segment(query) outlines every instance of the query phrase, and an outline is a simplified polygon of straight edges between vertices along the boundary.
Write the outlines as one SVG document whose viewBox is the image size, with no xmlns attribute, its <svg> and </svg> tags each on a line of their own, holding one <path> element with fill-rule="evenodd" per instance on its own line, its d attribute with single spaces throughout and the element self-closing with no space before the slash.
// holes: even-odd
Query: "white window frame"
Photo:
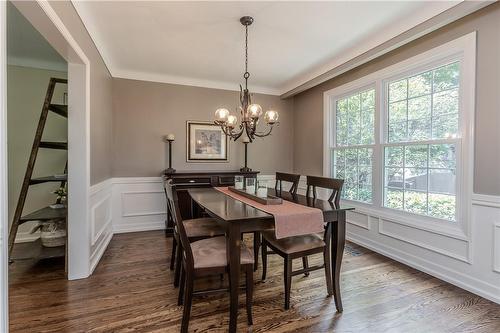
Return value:
<svg viewBox="0 0 500 333">
<path fill-rule="evenodd" d="M 362 212 L 368 213 L 372 216 L 395 221 L 412 227 L 437 233 L 463 240 L 470 240 L 470 226 L 473 184 L 475 89 L 476 75 L 475 71 L 476 61 L 476 31 L 449 42 L 356 80 L 330 90 L 324 93 L 323 175 L 331 178 L 331 152 L 334 148 L 335 110 L 336 100 L 375 85 L 375 144 L 372 163 L 373 173 L 372 185 L 373 189 L 372 204 L 348 200 L 342 200 L 347 204 Z M 386 114 L 387 83 L 399 77 L 403 77 L 437 67 L 441 64 L 452 62 L 454 60 L 460 60 L 459 97 L 459 129 L 460 137 L 456 139 L 457 144 L 456 187 L 456 221 L 453 222 L 383 207 L 384 153 L 383 146 L 390 145 L 386 140 Z"/>
<path fill-rule="evenodd" d="M 332 105 L 331 108 L 331 114 L 332 122 L 331 126 L 332 130 L 337 128 L 336 118 L 337 106 L 338 101 L 343 99 L 352 95 L 358 94 L 373 89 L 375 92 L 375 101 L 374 110 L 375 116 L 374 123 L 373 144 L 361 144 L 349 145 L 337 146 L 337 135 L 330 135 L 331 142 L 330 149 L 330 163 L 331 161 L 331 154 L 335 149 L 339 150 L 344 149 L 359 149 L 368 148 L 373 150 L 372 159 L 372 203 L 361 202 L 363 201 L 351 200 L 354 202 L 362 204 L 372 205 L 374 201 L 375 188 L 373 182 L 374 176 L 373 178 L 374 171 L 375 173 L 373 162 L 376 158 L 375 151 L 377 134 L 376 130 L 377 126 L 376 118 L 377 108 L 377 90 L 375 84 L 368 84 L 368 85 L 349 91 L 346 93 L 336 96 L 331 100 Z M 331 163 L 330 165 L 330 169 L 328 172 L 332 177 L 331 170 Z"/>
</svg>

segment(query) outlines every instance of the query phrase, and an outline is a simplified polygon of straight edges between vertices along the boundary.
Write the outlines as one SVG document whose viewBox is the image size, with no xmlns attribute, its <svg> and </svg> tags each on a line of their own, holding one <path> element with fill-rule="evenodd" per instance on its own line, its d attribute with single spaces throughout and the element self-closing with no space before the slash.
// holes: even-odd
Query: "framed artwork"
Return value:
<svg viewBox="0 0 500 333">
<path fill-rule="evenodd" d="M 228 139 L 220 127 L 210 122 L 194 121 L 187 121 L 187 162 L 228 162 Z"/>
</svg>

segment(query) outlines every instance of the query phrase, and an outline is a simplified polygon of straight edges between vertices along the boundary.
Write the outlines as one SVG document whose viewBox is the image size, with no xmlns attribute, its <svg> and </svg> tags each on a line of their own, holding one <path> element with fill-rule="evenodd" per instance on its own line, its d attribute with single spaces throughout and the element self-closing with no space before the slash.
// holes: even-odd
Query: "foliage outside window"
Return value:
<svg viewBox="0 0 500 333">
<path fill-rule="evenodd" d="M 359 201 L 368 203 L 372 203 L 372 170 L 373 146 L 375 142 L 374 133 L 375 97 L 375 89 L 369 89 L 369 90 L 358 92 L 336 101 L 335 108 L 335 147 L 333 151 L 333 173 L 334 177 L 344 179 L 344 188 L 342 192 L 342 198 L 346 199 Z"/>
<path fill-rule="evenodd" d="M 459 113 L 459 63 L 455 62 L 423 73 L 388 82 L 386 142 L 384 146 L 384 206 L 390 208 L 452 221 L 456 221 L 456 159 Z"/>
</svg>

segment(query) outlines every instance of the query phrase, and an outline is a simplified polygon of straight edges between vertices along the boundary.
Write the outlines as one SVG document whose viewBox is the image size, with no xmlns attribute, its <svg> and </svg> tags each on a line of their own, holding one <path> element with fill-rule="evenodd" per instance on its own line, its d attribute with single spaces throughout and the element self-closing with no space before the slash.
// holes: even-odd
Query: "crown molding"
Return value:
<svg viewBox="0 0 500 333">
<path fill-rule="evenodd" d="M 68 69 L 67 67 L 67 63 L 52 61 L 43 60 L 31 58 L 13 56 L 9 56 L 7 60 L 7 65 L 12 66 L 24 67 L 31 68 L 39 69 L 56 71 L 63 72 L 67 73 Z"/>
<path fill-rule="evenodd" d="M 409 18 L 403 19 L 391 25 L 377 35 L 360 43 L 320 67 L 311 68 L 301 75 L 288 81 L 279 87 L 252 86 L 252 92 L 279 96 L 284 99 L 295 95 L 333 78 L 391 51 L 439 28 L 476 11 L 494 2 L 495 1 L 469 1 L 460 0 L 456 1 L 437 1 L 431 6 L 416 12 Z M 165 83 L 234 91 L 239 91 L 239 82 L 227 82 L 197 78 L 122 69 L 115 68 L 107 51 L 106 46 L 98 36 L 91 35 L 89 30 L 82 19 L 82 23 L 86 28 L 112 77 L 153 82 Z M 84 7 L 79 5 L 79 1 L 71 0 L 80 18 Z"/>
<path fill-rule="evenodd" d="M 483 8 L 495 2 L 493 1 L 460 1 L 459 3 L 455 2 L 435 2 L 436 6 L 442 6 L 438 9 L 434 8 L 429 8 L 414 15 L 411 21 L 403 21 L 393 25 L 380 34 L 375 38 L 359 44 L 360 46 L 347 51 L 341 56 L 334 59 L 325 65 L 285 84 L 282 88 L 281 98 L 288 98 L 340 75 L 387 53 L 442 27 Z"/>
<path fill-rule="evenodd" d="M 228 82 L 202 79 L 154 73 L 141 72 L 126 70 L 119 70 L 110 68 L 113 77 L 127 79 L 172 84 L 199 87 L 235 91 L 239 91 L 239 82 Z M 279 96 L 282 92 L 281 90 L 267 87 L 251 85 L 251 92 L 256 93 Z"/>
</svg>

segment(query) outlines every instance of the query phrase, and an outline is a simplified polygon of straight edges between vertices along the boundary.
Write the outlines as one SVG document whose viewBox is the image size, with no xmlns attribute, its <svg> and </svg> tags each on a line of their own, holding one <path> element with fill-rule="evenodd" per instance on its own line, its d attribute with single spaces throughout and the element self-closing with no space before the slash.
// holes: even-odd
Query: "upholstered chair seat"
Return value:
<svg viewBox="0 0 500 333">
<path fill-rule="evenodd" d="M 212 237 L 191 243 L 191 247 L 193 255 L 195 269 L 207 268 L 222 267 L 227 266 L 226 243 L 226 237 Z M 241 265 L 249 264 L 253 265 L 254 261 L 253 254 L 251 250 L 243 244 L 241 244 Z"/>
<path fill-rule="evenodd" d="M 271 245 L 277 248 L 282 252 L 287 254 L 291 254 L 310 250 L 324 247 L 325 243 L 322 238 L 322 237 L 316 234 L 312 234 L 303 236 L 289 237 L 281 239 L 276 239 L 274 230 L 269 230 L 262 233 L 265 240 Z"/>
<path fill-rule="evenodd" d="M 224 235 L 224 229 L 219 225 L 215 219 L 211 218 L 197 218 L 195 219 L 191 219 L 183 221 L 186 232 L 188 238 L 209 237 Z"/>
</svg>

